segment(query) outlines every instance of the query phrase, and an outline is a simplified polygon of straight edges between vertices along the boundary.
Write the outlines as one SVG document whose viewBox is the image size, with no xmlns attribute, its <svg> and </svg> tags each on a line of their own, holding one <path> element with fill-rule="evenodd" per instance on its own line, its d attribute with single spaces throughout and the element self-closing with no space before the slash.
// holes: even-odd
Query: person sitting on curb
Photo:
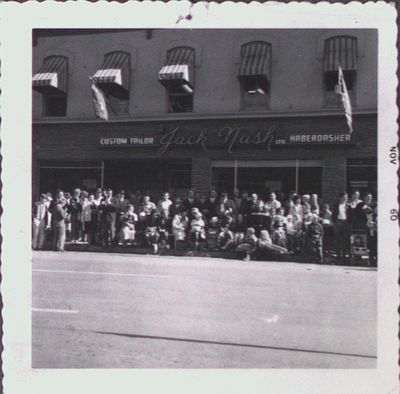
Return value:
<svg viewBox="0 0 400 394">
<path fill-rule="evenodd" d="M 280 254 L 287 254 L 288 252 L 289 251 L 285 248 L 281 246 L 274 244 L 272 241 L 268 231 L 266 230 L 261 230 L 260 234 L 260 238 L 258 240 L 258 244 L 259 250 L 261 255 L 267 254 L 271 251 L 276 252 Z"/>
<path fill-rule="evenodd" d="M 227 250 L 233 247 L 234 243 L 234 236 L 233 232 L 229 229 L 229 225 L 223 225 L 220 230 L 217 241 L 218 245 L 218 248 L 223 251 Z"/>
<path fill-rule="evenodd" d="M 251 257 L 251 255 L 255 252 L 257 248 L 257 244 L 258 240 L 255 234 L 255 230 L 253 227 L 249 227 L 248 229 L 247 227 L 246 233 L 244 237 L 241 242 L 236 249 L 236 251 L 242 253 L 240 254 L 245 254 L 243 258 L 244 261 L 250 261 Z"/>
</svg>

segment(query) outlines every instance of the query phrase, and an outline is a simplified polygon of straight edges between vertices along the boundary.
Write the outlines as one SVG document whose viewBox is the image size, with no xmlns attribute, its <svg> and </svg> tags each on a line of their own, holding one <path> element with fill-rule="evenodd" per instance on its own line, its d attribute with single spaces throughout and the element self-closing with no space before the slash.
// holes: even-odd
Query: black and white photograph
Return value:
<svg viewBox="0 0 400 394">
<path fill-rule="evenodd" d="M 30 128 L 22 133 L 29 141 L 22 149 L 27 159 L 23 181 L 28 181 L 29 210 L 24 210 L 26 256 L 31 256 L 25 276 L 30 278 L 25 291 L 30 300 L 28 334 L 29 369 L 36 375 L 46 371 L 145 371 L 165 373 L 180 371 L 212 371 L 223 374 L 232 371 L 309 371 L 377 374 L 386 358 L 380 356 L 384 302 L 392 293 L 384 291 L 384 275 L 399 264 L 383 254 L 390 249 L 389 239 L 396 239 L 398 219 L 396 200 L 397 138 L 388 126 L 394 106 L 385 96 L 382 60 L 384 28 L 378 5 L 376 24 L 370 22 L 372 13 L 351 23 L 305 24 L 289 17 L 284 23 L 246 25 L 199 23 L 223 5 L 204 3 L 191 4 L 170 15 L 171 23 L 102 24 L 32 23 L 28 29 L 31 55 L 24 80 L 30 114 Z M 357 392 L 351 388 L 325 378 L 326 390 L 315 387 L 296 392 Z M 261 392 L 295 392 L 296 385 L 269 391 L 267 384 Z M 387 392 L 387 383 L 359 392 Z M 222 386 L 208 392 L 246 392 Z M 2 187 L 21 179 L 11 176 Z"/>
</svg>

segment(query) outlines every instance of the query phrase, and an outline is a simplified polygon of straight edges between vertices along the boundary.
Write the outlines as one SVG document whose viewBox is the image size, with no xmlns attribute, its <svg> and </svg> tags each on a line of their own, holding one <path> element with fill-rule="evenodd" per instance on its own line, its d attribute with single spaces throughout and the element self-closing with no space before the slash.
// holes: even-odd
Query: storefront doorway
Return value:
<svg viewBox="0 0 400 394">
<path fill-rule="evenodd" d="M 269 192 L 278 192 L 286 194 L 293 190 L 300 194 L 311 193 L 316 193 L 321 197 L 322 187 L 322 161 L 318 160 L 287 160 L 265 161 L 212 161 L 212 171 L 213 187 L 220 191 L 232 192 L 234 188 L 241 190 L 247 190 L 251 193 L 257 193 L 266 198 Z"/>
</svg>

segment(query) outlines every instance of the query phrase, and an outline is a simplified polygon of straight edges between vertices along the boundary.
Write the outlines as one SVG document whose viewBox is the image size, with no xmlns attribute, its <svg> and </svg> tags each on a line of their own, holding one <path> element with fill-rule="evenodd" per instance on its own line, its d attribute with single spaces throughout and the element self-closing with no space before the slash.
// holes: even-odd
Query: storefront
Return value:
<svg viewBox="0 0 400 394">
<path fill-rule="evenodd" d="M 41 192 L 54 191 L 58 188 L 70 190 L 78 186 L 89 191 L 99 187 L 110 187 L 116 190 L 124 189 L 128 192 L 147 191 L 156 199 L 164 190 L 183 195 L 189 188 L 203 194 L 214 188 L 218 191 L 232 192 L 234 188 L 265 194 L 270 191 L 308 193 L 316 193 L 327 201 L 334 201 L 340 191 L 358 189 L 376 193 L 376 114 L 354 115 L 355 132 L 349 134 L 344 117 L 336 114 L 322 116 L 260 117 L 212 119 L 159 120 L 73 123 L 34 123 L 34 177 L 33 181 L 34 199 Z"/>
</svg>

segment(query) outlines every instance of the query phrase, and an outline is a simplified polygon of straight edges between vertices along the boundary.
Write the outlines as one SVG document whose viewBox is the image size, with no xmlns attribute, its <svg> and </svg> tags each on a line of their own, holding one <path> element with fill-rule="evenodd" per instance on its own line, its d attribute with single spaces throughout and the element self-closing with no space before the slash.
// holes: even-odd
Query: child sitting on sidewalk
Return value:
<svg viewBox="0 0 400 394">
<path fill-rule="evenodd" d="M 256 251 L 257 247 L 257 242 L 258 240 L 255 234 L 256 230 L 252 227 L 248 227 L 250 228 L 247 228 L 246 233 L 244 237 L 241 242 L 236 249 L 236 251 L 242 253 L 240 254 L 245 254 L 243 258 L 244 261 L 249 261 L 251 258 L 251 254 L 252 254 Z"/>
</svg>

